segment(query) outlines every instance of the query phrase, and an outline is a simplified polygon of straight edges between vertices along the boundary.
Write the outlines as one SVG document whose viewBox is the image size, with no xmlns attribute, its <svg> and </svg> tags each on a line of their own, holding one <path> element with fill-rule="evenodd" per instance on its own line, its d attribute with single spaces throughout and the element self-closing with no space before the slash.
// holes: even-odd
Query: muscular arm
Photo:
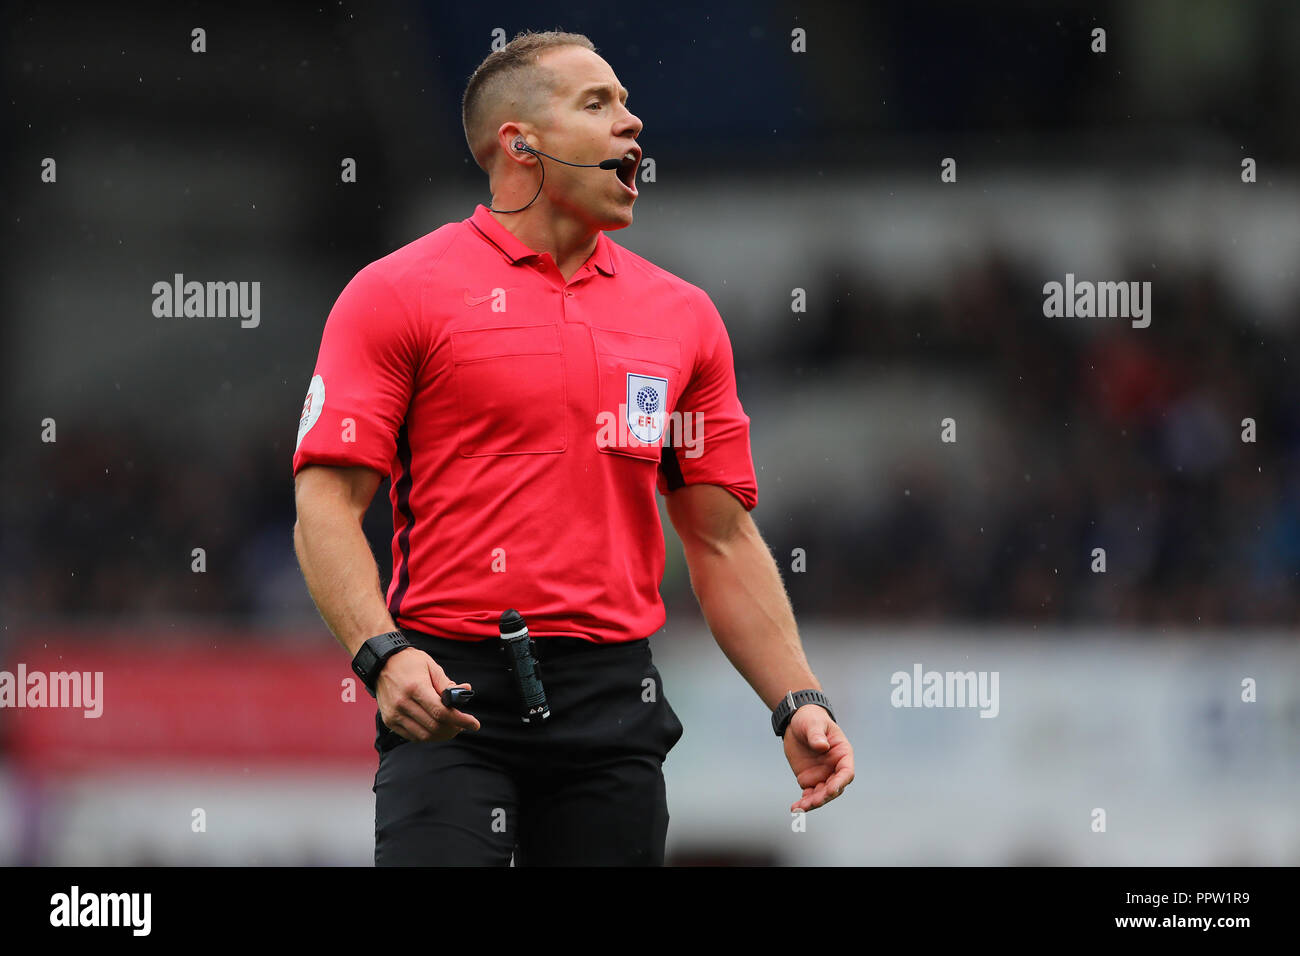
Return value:
<svg viewBox="0 0 1300 956">
<path fill-rule="evenodd" d="M 733 664 L 771 710 L 787 692 L 807 688 L 821 689 L 804 656 L 790 604 L 774 560 L 750 516 L 737 499 L 719 485 L 686 485 L 668 494 L 668 513 L 683 542 L 693 588 L 715 640 Z M 808 812 L 837 798 L 854 778 L 852 746 L 825 709 L 812 705 L 797 708 L 783 736 L 783 747 L 802 792 L 790 810 Z"/>
<path fill-rule="evenodd" d="M 295 484 L 297 515 L 294 531 L 295 548 L 308 589 L 327 627 L 353 658 L 367 639 L 398 628 L 389 613 L 379 585 L 378 569 L 362 530 L 362 520 L 382 476 L 366 467 L 308 466 L 299 471 Z M 381 669 L 375 686 L 382 722 L 401 736 L 414 740 L 447 740 L 463 730 L 479 730 L 479 722 L 471 714 L 442 706 L 438 695 L 454 683 L 437 662 L 413 646 L 396 652 Z"/>
<path fill-rule="evenodd" d="M 773 710 L 788 691 L 821 687 L 805 658 L 790 603 L 775 562 L 749 513 L 731 493 L 716 485 L 698 484 L 681 487 L 667 496 L 667 511 L 684 547 L 691 583 L 709 628 L 722 651 L 769 708 Z"/>
<path fill-rule="evenodd" d="M 352 657 L 368 638 L 396 629 L 380 588 L 377 565 L 362 529 L 362 521 L 382 477 L 370 468 L 313 465 L 301 469 L 295 480 L 297 519 L 294 528 L 294 547 L 309 591 L 324 622 Z"/>
</svg>

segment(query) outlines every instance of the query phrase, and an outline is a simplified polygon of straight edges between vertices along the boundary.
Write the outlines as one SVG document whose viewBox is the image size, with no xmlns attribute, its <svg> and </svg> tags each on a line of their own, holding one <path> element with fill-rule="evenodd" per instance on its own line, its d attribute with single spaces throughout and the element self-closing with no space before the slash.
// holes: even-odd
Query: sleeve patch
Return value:
<svg viewBox="0 0 1300 956">
<path fill-rule="evenodd" d="M 313 376 L 303 405 L 299 426 L 295 451 L 299 448 L 303 439 L 320 417 L 325 399 L 325 388 L 322 376 L 318 374 Z"/>
</svg>

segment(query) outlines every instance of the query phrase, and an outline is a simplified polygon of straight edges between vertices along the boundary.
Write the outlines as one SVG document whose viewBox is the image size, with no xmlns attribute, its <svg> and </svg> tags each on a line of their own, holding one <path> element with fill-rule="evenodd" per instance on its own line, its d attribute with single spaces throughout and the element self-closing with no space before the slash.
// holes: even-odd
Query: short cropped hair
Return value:
<svg viewBox="0 0 1300 956">
<path fill-rule="evenodd" d="M 502 48 L 489 54 L 469 78 L 462 101 L 462 120 L 468 146 L 478 165 L 488 173 L 499 124 L 507 119 L 535 117 L 543 109 L 555 85 L 553 75 L 538 65 L 539 54 L 557 47 L 576 46 L 595 51 L 595 46 L 586 35 L 557 31 L 535 32 L 526 31 L 520 33 Z M 511 116 L 500 115 L 508 106 Z"/>
</svg>

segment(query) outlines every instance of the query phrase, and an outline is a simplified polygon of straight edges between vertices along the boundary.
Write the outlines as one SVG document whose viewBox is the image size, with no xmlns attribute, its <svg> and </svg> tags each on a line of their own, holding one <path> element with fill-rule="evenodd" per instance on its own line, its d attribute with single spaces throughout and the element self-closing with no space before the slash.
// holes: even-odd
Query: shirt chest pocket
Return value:
<svg viewBox="0 0 1300 956">
<path fill-rule="evenodd" d="M 680 392 L 681 367 L 680 346 L 677 340 L 591 326 L 598 380 L 597 387 L 598 406 L 596 444 L 600 452 L 627 456 L 655 463 L 659 461 L 669 419 Z"/>
<path fill-rule="evenodd" d="M 564 452 L 567 440 L 566 413 L 567 403 L 564 360 L 558 329 L 554 325 L 461 330 L 452 332 L 450 338 L 459 413 L 458 424 L 459 452 L 464 457 Z"/>
</svg>

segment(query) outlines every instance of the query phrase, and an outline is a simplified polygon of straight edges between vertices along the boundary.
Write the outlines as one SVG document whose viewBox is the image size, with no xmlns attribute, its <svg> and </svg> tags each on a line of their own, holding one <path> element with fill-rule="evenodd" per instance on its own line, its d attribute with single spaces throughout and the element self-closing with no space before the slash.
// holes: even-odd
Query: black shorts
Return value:
<svg viewBox="0 0 1300 956">
<path fill-rule="evenodd" d="M 668 819 L 662 763 L 684 730 L 668 701 L 646 639 L 615 645 L 596 645 L 580 639 L 536 639 L 535 646 L 551 715 L 540 727 L 522 724 L 516 694 L 495 639 L 469 643 L 403 630 L 411 644 L 431 655 L 454 683 L 471 683 L 476 696 L 464 709 L 481 723 L 480 731 L 463 731 L 449 741 L 411 742 L 388 730 L 376 713 L 378 767 L 375 777 L 375 865 L 509 865 L 513 855 L 515 865 L 663 865 Z"/>
</svg>

